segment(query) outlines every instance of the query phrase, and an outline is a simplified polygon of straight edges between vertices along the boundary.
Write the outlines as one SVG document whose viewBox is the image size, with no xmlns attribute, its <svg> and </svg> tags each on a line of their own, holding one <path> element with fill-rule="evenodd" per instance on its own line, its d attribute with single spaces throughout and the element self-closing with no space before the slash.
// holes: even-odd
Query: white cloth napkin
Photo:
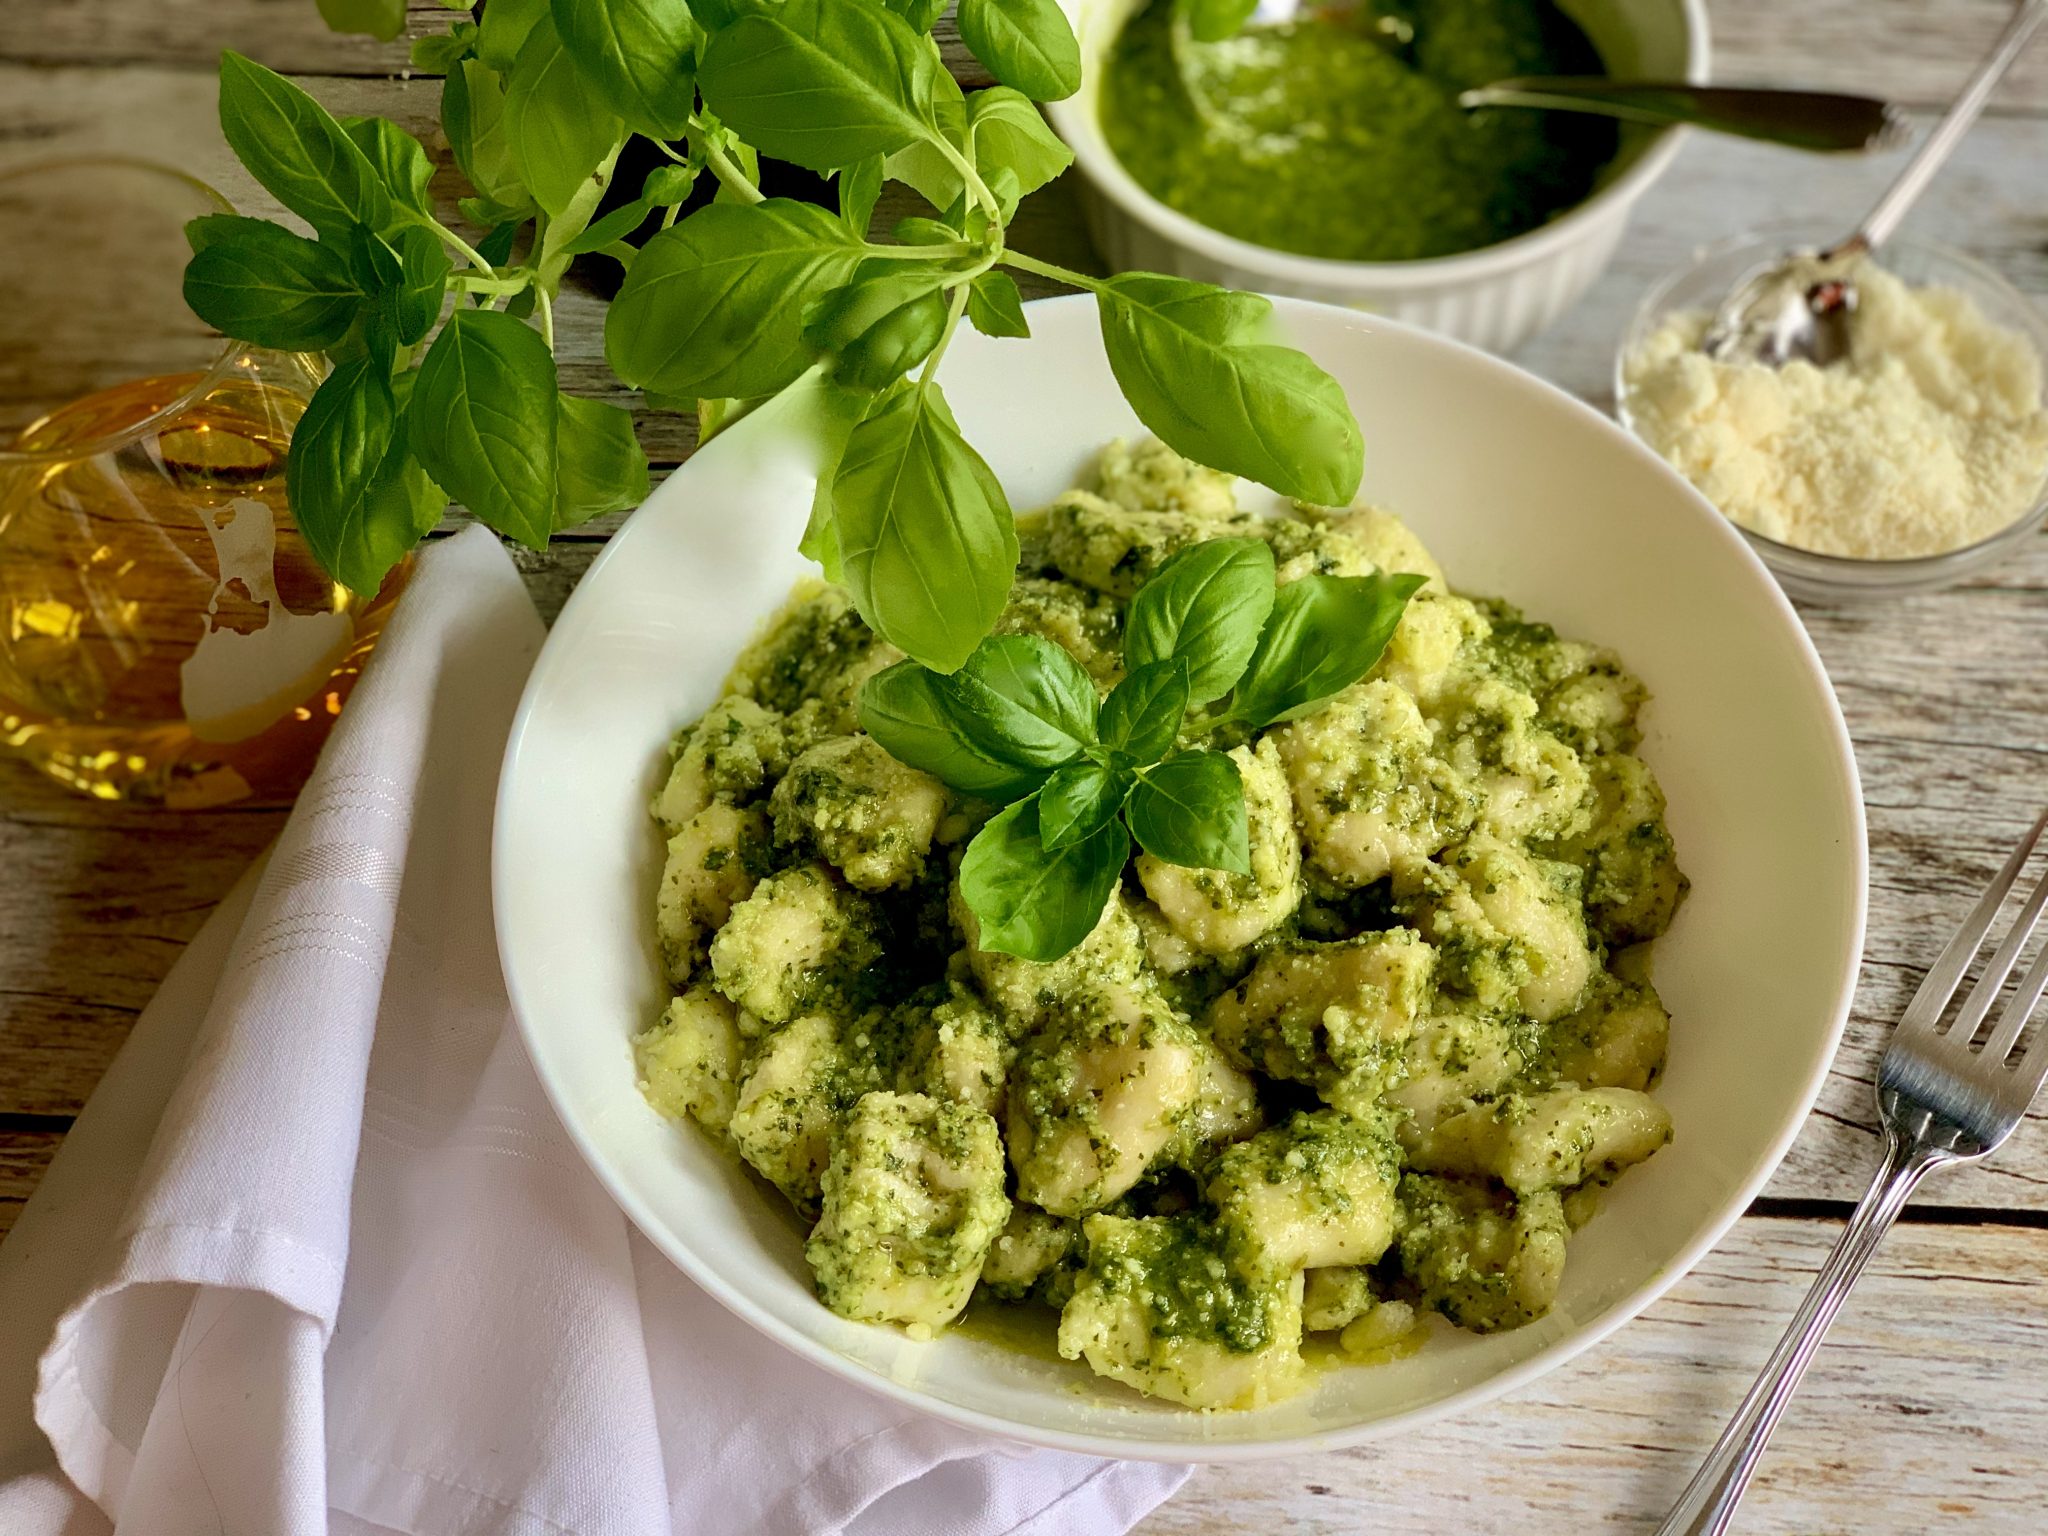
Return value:
<svg viewBox="0 0 2048 1536">
<path fill-rule="evenodd" d="M 501 746 L 542 626 L 503 550 L 479 529 L 430 551 L 275 849 L 217 911 L 142 1017 L 0 1253 L 0 1533 L 273 1536 L 379 1532 L 607 1536 L 847 1532 L 921 1536 L 1122 1532 L 1177 1488 L 1186 1470 L 1027 1450 L 958 1431 L 813 1370 L 719 1308 L 637 1236 L 581 1164 L 546 1104 L 510 1020 L 491 929 L 487 880 L 491 813 Z"/>
</svg>

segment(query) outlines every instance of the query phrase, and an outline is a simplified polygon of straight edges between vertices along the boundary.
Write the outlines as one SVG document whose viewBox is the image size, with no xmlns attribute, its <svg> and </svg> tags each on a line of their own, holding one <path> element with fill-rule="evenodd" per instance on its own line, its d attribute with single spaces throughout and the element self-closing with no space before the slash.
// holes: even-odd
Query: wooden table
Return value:
<svg viewBox="0 0 2048 1536">
<path fill-rule="evenodd" d="M 1720 1249 L 1617 1339 L 1497 1406 L 1384 1445 L 1277 1464 L 1203 1471 L 1143 1528 L 1152 1536 L 1240 1532 L 1435 1532 L 1454 1525 L 1536 1532 L 1648 1529 L 1741 1396 L 1863 1184 L 1873 1155 L 1871 1076 L 1885 1031 L 1916 975 L 2048 790 L 2048 535 L 2003 568 L 1957 591 L 1864 609 L 1804 608 L 1851 725 L 1869 802 L 1872 854 L 1870 945 L 1847 1042 L 1818 1108 L 1782 1170 Z M 1992 1164 L 1936 1180 L 1880 1256 L 1789 1415 L 1745 1512 L 1743 1530 L 1796 1533 L 2042 1532 L 2048 1510 L 2048 1127 L 2030 1124 Z M 11 1219 L 158 981 L 237 874 L 281 826 L 281 811 L 231 810 L 184 816 L 106 808 L 70 797 L 22 767 L 0 763 L 0 1231 Z M 330 36 L 308 0 L 8 0 L 0 16 L 0 161 L 114 148 L 182 162 L 251 211 L 272 211 L 227 155 L 214 126 L 212 67 L 224 45 L 297 75 L 335 111 L 390 114 L 433 142 L 439 82 L 407 78 L 404 47 Z M 1612 349 L 1645 284 L 1699 242 L 1789 214 L 1844 229 L 1900 160 L 1826 164 L 1763 148 L 1696 139 L 1642 204 L 1623 253 L 1589 297 L 1518 360 L 1600 405 L 1609 402 Z M 1925 116 L 1955 88 L 2003 20 L 2002 0 L 1711 0 L 1719 78 L 1888 93 Z M 2026 59 L 1913 223 L 1983 255 L 2026 290 L 2048 296 L 2048 47 Z M 1022 247 L 1081 266 L 1092 262 L 1068 187 L 1057 184 L 1029 202 L 1017 228 Z M 603 366 L 596 307 L 569 293 L 557 313 L 566 388 L 618 395 Z M 536 599 L 552 614 L 607 532 L 600 524 L 524 561 Z M 646 415 L 639 430 L 659 469 L 687 455 L 693 437 L 683 418 Z M 413 30 L 440 31 L 446 12 L 414 0 Z"/>
</svg>

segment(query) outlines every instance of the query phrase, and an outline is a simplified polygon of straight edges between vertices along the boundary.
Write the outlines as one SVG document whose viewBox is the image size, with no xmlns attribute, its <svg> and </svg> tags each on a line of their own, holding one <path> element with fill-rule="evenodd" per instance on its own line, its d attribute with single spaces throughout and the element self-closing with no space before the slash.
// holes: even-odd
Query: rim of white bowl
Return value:
<svg viewBox="0 0 2048 1536">
<path fill-rule="evenodd" d="M 1663 128 L 1617 178 L 1545 224 L 1510 239 L 1454 255 L 1392 262 L 1357 262 L 1292 253 L 1244 240 L 1202 223 L 1160 201 L 1137 182 L 1108 147 L 1094 109 L 1078 96 L 1042 104 L 1053 126 L 1074 153 L 1076 169 L 1125 213 L 1168 241 L 1216 262 L 1296 285 L 1367 291 L 1433 289 L 1496 277 L 1542 259 L 1582 238 L 1591 226 L 1628 209 L 1664 171 L 1683 143 L 1685 129 Z M 1686 33 L 1687 83 L 1702 85 L 1708 82 L 1711 46 L 1705 0 L 1676 0 Z"/>
<path fill-rule="evenodd" d="M 1796 1105 L 1746 1179 L 1716 1209 L 1692 1242 L 1673 1256 L 1656 1276 L 1593 1318 L 1521 1362 L 1425 1406 L 1348 1426 L 1256 1441 L 1218 1443 L 1172 1439 L 1116 1439 L 1049 1429 L 954 1404 L 871 1370 L 767 1311 L 749 1295 L 703 1267 L 623 1182 L 615 1179 L 586 1129 L 565 1111 L 561 1089 L 542 1064 L 516 973 L 502 962 L 511 947 L 503 925 L 511 903 L 498 895 L 508 873 L 499 852 L 506 844 L 507 794 L 538 697 L 535 683 L 548 659 L 545 643 L 522 694 L 503 757 L 493 814 L 493 928 L 513 1015 L 550 1105 L 587 1166 L 636 1228 L 697 1285 L 764 1336 L 845 1381 L 955 1425 L 1001 1439 L 1094 1456 L 1171 1463 L 1237 1463 L 1341 1449 L 1400 1434 L 1484 1405 L 1591 1350 L 1662 1297 L 1720 1242 L 1773 1175 L 1808 1120 L 1841 1044 L 1867 939 L 1868 839 L 1860 777 L 1850 737 L 1824 665 L 1789 599 L 1740 532 L 1655 452 L 1607 416 L 1544 379 L 1473 346 L 1388 317 L 1372 316 L 1369 323 L 1464 355 L 1475 365 L 1508 375 L 1514 384 L 1549 396 L 1664 477 L 1750 573 L 1762 596 L 1786 624 L 1807 677 L 1831 704 L 1827 731 L 1851 811 L 1854 906 L 1851 938 L 1837 979 L 1834 1013 L 1816 1048 Z M 1364 317 L 1339 305 L 1285 296 L 1269 296 L 1279 312 L 1306 321 L 1325 314 L 1356 326 Z M 593 579 L 629 542 L 630 516 L 579 581 L 564 611 L 597 589 Z M 1088 294 L 1032 300 L 1030 310 L 1093 305 Z M 1206 1418 L 1190 1409 L 1191 1424 Z"/>
</svg>

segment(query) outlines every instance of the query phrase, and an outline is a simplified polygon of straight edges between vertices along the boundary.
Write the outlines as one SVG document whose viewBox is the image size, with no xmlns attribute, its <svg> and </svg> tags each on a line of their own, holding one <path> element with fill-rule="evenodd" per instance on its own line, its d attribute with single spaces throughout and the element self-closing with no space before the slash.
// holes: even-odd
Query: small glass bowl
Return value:
<svg viewBox="0 0 2048 1536">
<path fill-rule="evenodd" d="M 1951 586 L 2004 560 L 2048 519 L 2048 477 L 2028 509 L 2003 528 L 1977 542 L 1935 555 L 1885 561 L 1825 554 L 1790 545 L 1735 524 L 1790 596 L 1821 600 L 1868 599 L 1932 591 Z M 1672 311 L 1714 309 L 1754 268 L 1788 250 L 1823 245 L 1840 233 L 1793 225 L 1768 227 L 1701 248 L 1690 261 L 1652 286 L 1639 305 L 1615 355 L 1614 382 L 1617 416 L 1639 438 L 1625 375 L 1627 362 Z M 1887 243 L 1876 258 L 1884 268 L 1915 286 L 1938 285 L 1959 289 L 1974 299 L 1990 323 L 2025 336 L 2048 365 L 2048 317 L 2006 279 L 1972 256 L 1928 240 L 1899 235 Z"/>
</svg>

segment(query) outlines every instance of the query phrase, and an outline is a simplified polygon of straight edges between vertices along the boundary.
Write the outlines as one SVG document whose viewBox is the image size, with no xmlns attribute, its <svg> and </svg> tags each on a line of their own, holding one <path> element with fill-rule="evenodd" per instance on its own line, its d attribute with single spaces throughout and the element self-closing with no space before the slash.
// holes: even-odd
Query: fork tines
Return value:
<svg viewBox="0 0 2048 1536">
<path fill-rule="evenodd" d="M 2048 813 L 2044 813 L 2029 829 L 1969 915 L 1925 975 L 1900 1020 L 1896 1033 L 1942 1034 L 1950 1043 L 1971 1045 L 2048 904 L 2048 874 L 2036 884 L 2009 932 L 1991 957 L 1952 1024 L 1945 1032 L 1938 1028 L 1999 912 L 2048 826 Z M 2003 1037 L 2004 1044 L 1991 1059 L 2001 1059 L 2008 1052 L 2048 981 L 2048 973 L 2038 961 L 2023 981 L 1994 1032 L 1987 1052 Z"/>
</svg>

